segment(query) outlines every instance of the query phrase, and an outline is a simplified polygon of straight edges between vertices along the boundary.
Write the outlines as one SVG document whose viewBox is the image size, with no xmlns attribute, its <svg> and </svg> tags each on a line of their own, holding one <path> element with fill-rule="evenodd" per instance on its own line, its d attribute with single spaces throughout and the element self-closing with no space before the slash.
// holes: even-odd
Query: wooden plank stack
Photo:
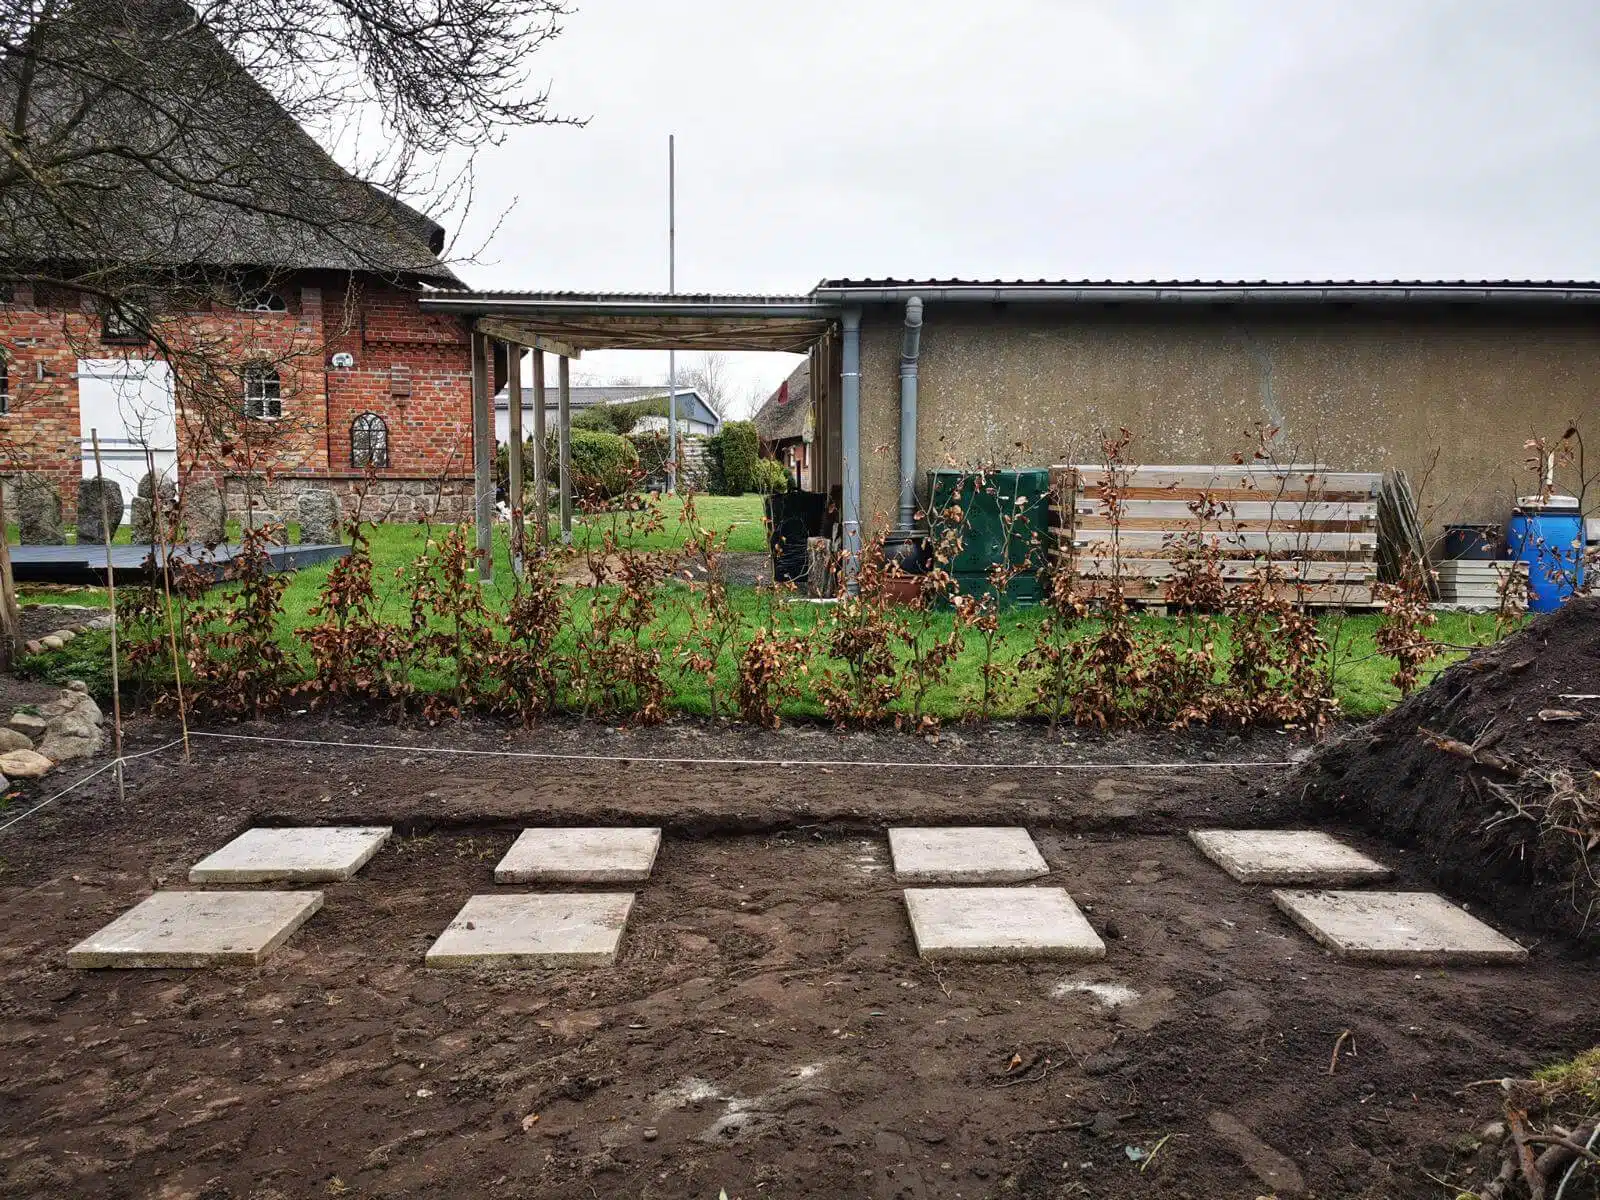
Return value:
<svg viewBox="0 0 1600 1200">
<path fill-rule="evenodd" d="M 1286 597 L 1313 606 L 1372 607 L 1378 545 L 1377 506 L 1382 477 L 1379 473 L 1333 472 L 1306 466 L 1269 467 L 1250 465 L 1118 466 L 1114 478 L 1122 515 L 1113 523 L 1101 504 L 1106 468 L 1092 464 L 1052 467 L 1054 553 L 1059 564 L 1073 570 L 1092 596 L 1097 585 L 1120 572 L 1128 598 L 1152 605 L 1166 604 L 1168 583 L 1176 572 L 1175 549 L 1179 540 L 1199 533 L 1218 547 L 1224 584 L 1233 587 L 1256 577 L 1261 566 L 1270 561 Z M 1223 509 L 1215 519 L 1202 520 L 1190 506 L 1208 499 Z"/>
</svg>

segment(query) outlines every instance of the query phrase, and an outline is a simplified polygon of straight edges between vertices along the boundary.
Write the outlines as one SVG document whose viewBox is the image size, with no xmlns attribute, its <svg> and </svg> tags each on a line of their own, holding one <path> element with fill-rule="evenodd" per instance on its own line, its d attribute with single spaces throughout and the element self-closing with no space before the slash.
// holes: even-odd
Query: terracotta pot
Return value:
<svg viewBox="0 0 1600 1200">
<path fill-rule="evenodd" d="M 898 602 L 908 604 L 917 602 L 921 595 L 921 576 L 892 576 L 884 579 L 883 588 L 886 595 Z"/>
</svg>

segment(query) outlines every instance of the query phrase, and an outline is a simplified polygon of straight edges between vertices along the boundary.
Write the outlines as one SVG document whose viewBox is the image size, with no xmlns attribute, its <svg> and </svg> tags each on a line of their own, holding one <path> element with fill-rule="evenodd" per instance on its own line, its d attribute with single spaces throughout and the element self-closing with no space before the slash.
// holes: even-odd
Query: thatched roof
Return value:
<svg viewBox="0 0 1600 1200">
<path fill-rule="evenodd" d="M 753 417 L 761 441 L 771 444 L 802 438 L 811 409 L 810 396 L 810 363 L 808 359 L 799 364 L 789 377 L 764 403 Z"/>
<path fill-rule="evenodd" d="M 349 174 L 317 145 L 180 0 L 78 0 L 35 32 L 40 64 L 28 92 L 29 151 L 37 161 L 61 163 L 52 181 L 0 186 L 0 256 L 15 263 L 122 264 L 155 269 L 197 267 L 358 271 L 453 288 L 462 284 L 438 258 L 445 231 L 408 205 Z M 16 105 L 24 64 L 20 56 L 0 62 L 0 101 L 9 115 Z"/>
</svg>

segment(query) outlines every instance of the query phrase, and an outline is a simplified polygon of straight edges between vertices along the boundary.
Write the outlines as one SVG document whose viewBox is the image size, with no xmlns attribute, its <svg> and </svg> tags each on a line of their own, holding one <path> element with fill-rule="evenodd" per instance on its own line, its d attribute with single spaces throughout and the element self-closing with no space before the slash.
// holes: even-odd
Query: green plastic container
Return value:
<svg viewBox="0 0 1600 1200">
<path fill-rule="evenodd" d="M 963 547 L 948 566 L 960 594 L 976 595 L 994 592 L 988 571 L 997 563 L 1007 559 L 1017 571 L 1001 602 L 1025 607 L 1039 603 L 1041 596 L 1040 574 L 1046 566 L 1049 529 L 1050 471 L 1036 468 L 981 473 L 944 469 L 929 471 L 929 525 L 936 547 L 949 529 L 959 530 Z M 949 516 L 952 507 L 960 507 L 959 520 Z"/>
</svg>

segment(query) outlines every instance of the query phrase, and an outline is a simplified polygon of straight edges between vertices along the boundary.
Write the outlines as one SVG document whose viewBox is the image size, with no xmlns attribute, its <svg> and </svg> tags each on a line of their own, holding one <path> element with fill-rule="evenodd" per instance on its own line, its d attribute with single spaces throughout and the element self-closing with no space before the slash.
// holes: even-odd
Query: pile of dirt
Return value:
<svg viewBox="0 0 1600 1200">
<path fill-rule="evenodd" d="M 1428 874 L 1447 892 L 1485 904 L 1510 923 L 1577 940 L 1588 953 L 1600 946 L 1600 605 L 1600 597 L 1575 601 L 1450 668 L 1385 716 L 1327 745 L 1310 759 L 1295 782 L 1329 815 L 1366 826 L 1391 841 L 1416 848 Z"/>
</svg>

